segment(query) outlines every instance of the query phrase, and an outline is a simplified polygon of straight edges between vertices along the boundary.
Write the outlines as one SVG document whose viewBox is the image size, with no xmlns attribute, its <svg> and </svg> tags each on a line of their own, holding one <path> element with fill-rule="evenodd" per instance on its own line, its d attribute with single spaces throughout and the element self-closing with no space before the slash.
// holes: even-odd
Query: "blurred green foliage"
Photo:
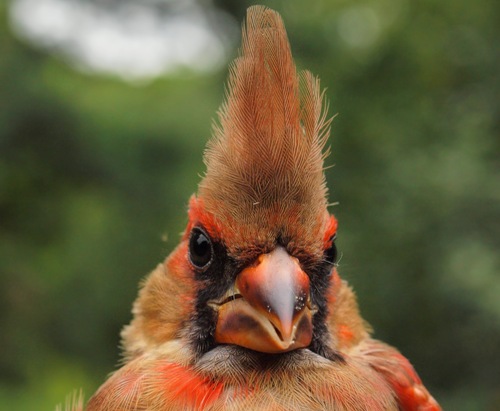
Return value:
<svg viewBox="0 0 500 411">
<path fill-rule="evenodd" d="M 332 208 L 340 223 L 338 244 L 342 254 L 340 272 L 356 289 L 363 314 L 376 330 L 376 336 L 398 347 L 408 357 L 446 410 L 498 410 L 500 406 L 500 103 L 500 3 L 489 0 L 405 0 L 286 2 L 277 0 L 264 2 L 282 13 L 299 68 L 307 68 L 320 76 L 331 103 L 331 114 L 339 113 L 333 124 L 331 168 L 327 171 L 331 200 L 341 204 Z M 0 36 L 0 408 L 12 410 L 51 409 L 75 388 L 82 387 L 89 396 L 119 361 L 119 329 L 131 319 L 130 310 L 140 279 L 171 251 L 186 223 L 186 203 L 204 169 L 201 154 L 222 96 L 226 71 L 204 76 L 180 72 L 141 86 L 127 84 L 117 79 L 79 74 L 56 58 L 14 38 L 6 22 L 6 8 L 1 6 Z M 248 2 L 215 1 L 241 21 Z"/>
</svg>

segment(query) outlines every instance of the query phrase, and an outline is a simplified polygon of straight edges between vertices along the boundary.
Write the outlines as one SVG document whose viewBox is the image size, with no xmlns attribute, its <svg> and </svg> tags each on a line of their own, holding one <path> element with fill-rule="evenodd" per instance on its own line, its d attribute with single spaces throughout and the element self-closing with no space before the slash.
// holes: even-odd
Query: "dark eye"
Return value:
<svg viewBox="0 0 500 411">
<path fill-rule="evenodd" d="M 331 246 L 327 249 L 325 251 L 325 260 L 331 264 L 335 264 L 337 261 L 337 249 L 335 244 L 336 234 L 332 237 L 331 242 Z"/>
<path fill-rule="evenodd" d="M 189 257 L 192 264 L 197 268 L 202 269 L 207 267 L 211 263 L 213 255 L 213 249 L 211 241 L 208 235 L 204 231 L 199 228 L 194 228 L 191 233 L 189 241 Z"/>
</svg>

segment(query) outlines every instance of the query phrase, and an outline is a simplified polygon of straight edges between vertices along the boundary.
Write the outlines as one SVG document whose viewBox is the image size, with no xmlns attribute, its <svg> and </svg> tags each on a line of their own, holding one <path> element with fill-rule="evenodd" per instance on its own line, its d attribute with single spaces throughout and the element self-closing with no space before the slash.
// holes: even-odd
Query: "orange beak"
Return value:
<svg viewBox="0 0 500 411">
<path fill-rule="evenodd" d="M 312 317 L 316 311 L 311 308 L 309 284 L 309 277 L 301 268 L 297 259 L 290 256 L 283 247 L 278 247 L 270 253 L 259 256 L 254 264 L 246 268 L 237 276 L 234 287 L 222 298 L 221 302 L 210 303 L 218 312 L 218 317 L 215 334 L 215 339 L 217 343 L 234 344 L 257 351 L 269 353 L 279 353 L 309 346 L 312 338 Z"/>
</svg>

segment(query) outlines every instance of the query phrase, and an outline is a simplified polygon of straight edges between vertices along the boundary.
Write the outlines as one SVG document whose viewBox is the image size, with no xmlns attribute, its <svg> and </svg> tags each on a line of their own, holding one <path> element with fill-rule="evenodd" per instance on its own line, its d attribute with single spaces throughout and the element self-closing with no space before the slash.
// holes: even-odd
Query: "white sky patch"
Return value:
<svg viewBox="0 0 500 411">
<path fill-rule="evenodd" d="M 230 17 L 222 13 L 214 15 L 222 28 L 226 27 L 226 37 L 214 30 L 203 10 L 191 0 L 164 0 L 172 5 L 172 13 L 167 14 L 157 13 L 155 8 L 148 5 L 147 1 L 130 3 L 124 2 L 113 8 L 103 8 L 93 3 L 67 0 L 16 0 L 11 3 L 10 18 L 15 32 L 31 42 L 63 56 L 74 65 L 85 70 L 115 74 L 129 80 L 146 79 L 184 68 L 202 72 L 214 70 L 224 64 L 228 50 L 232 45 L 228 33 L 235 33 L 235 24 Z"/>
</svg>

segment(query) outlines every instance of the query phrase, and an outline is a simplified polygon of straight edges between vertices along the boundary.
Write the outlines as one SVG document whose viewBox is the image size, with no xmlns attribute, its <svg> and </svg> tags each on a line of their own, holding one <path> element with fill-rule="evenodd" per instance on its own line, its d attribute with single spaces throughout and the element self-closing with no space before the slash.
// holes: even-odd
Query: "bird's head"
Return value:
<svg viewBox="0 0 500 411">
<path fill-rule="evenodd" d="M 335 269 L 336 255 L 335 242 L 337 220 L 328 213 L 324 172 L 325 145 L 329 132 L 329 124 L 318 79 L 308 72 L 296 72 L 283 22 L 277 12 L 258 6 L 249 9 L 239 57 L 231 65 L 226 100 L 219 112 L 219 119 L 205 153 L 206 172 L 199 186 L 198 194 L 190 199 L 187 227 L 180 244 L 168 259 L 147 280 L 134 307 L 135 319 L 124 332 L 125 348 L 130 357 L 151 347 L 180 341 L 181 351 L 196 359 L 219 346 L 239 346 L 246 350 L 270 354 L 279 354 L 304 348 L 328 358 L 334 357 L 328 307 L 332 284 L 339 281 Z"/>
</svg>

